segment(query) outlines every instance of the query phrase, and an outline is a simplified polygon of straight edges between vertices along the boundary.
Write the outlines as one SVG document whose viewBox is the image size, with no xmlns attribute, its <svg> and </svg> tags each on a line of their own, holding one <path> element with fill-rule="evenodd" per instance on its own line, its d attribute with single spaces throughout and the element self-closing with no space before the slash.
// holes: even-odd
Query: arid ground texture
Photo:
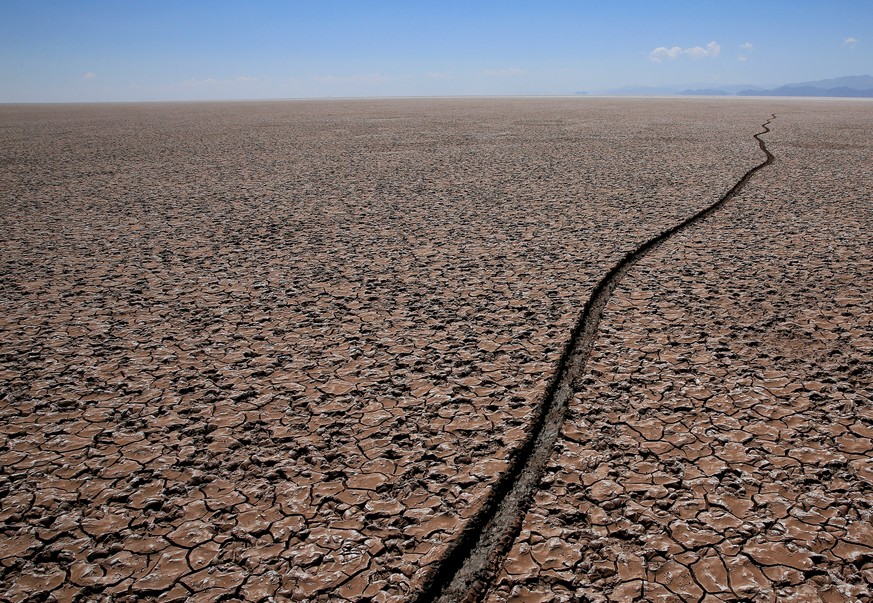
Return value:
<svg viewBox="0 0 873 603">
<path fill-rule="evenodd" d="M 299 101 L 250 103 L 0 106 L 0 601 L 334 601 L 423 603 L 447 599 L 543 603 L 550 601 L 873 602 L 873 104 L 862 100 L 489 98 Z M 585 309 L 613 267 L 632 258 L 612 282 L 578 375 L 567 377 Z M 485 534 L 498 542 L 467 592 L 444 591 Z M 522 475 L 533 481 L 512 522 L 491 529 L 490 517 Z M 546 412 L 561 387 L 570 392 L 549 448 L 536 450 Z M 542 457 L 542 472 L 523 469 L 536 452 Z"/>
</svg>

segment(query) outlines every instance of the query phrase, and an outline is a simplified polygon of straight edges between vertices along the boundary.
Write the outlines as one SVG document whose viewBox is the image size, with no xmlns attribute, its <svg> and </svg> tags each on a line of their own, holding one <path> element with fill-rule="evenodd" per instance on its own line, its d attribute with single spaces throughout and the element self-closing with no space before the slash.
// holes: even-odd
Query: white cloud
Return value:
<svg viewBox="0 0 873 603">
<path fill-rule="evenodd" d="M 850 48 L 854 48 L 859 42 L 859 40 L 853 37 L 848 37 L 843 41 L 842 46 L 845 46 Z"/>
<path fill-rule="evenodd" d="M 744 62 L 748 61 L 748 56 L 738 55 L 737 60 L 740 62 Z"/>
<path fill-rule="evenodd" d="M 684 53 L 696 59 L 700 59 L 710 57 L 715 57 L 719 56 L 721 50 L 720 45 L 713 41 L 704 47 L 696 46 L 685 50 Z"/>
<path fill-rule="evenodd" d="M 96 78 L 97 77 L 95 73 L 89 71 L 83 75 L 82 79 L 87 81 L 88 80 L 92 80 Z"/>
<path fill-rule="evenodd" d="M 744 50 L 745 51 L 752 51 L 754 47 L 752 43 L 748 42 L 746 42 L 740 45 L 740 49 Z"/>
<path fill-rule="evenodd" d="M 504 77 L 509 76 L 517 76 L 522 75 L 526 72 L 520 69 L 514 68 L 509 68 L 505 69 L 486 70 L 482 73 L 487 76 L 500 76 Z"/>
<path fill-rule="evenodd" d="M 719 56 L 721 49 L 720 45 L 716 41 L 712 41 L 704 47 L 697 46 L 684 49 L 677 46 L 669 47 L 657 47 L 649 53 L 649 59 L 659 63 L 665 60 L 674 60 L 678 58 L 683 54 L 695 59 L 712 58 Z"/>
<path fill-rule="evenodd" d="M 663 47 L 658 47 L 649 53 L 650 60 L 659 63 L 666 59 L 676 59 L 682 52 L 682 48 L 675 46 L 671 48 Z"/>
</svg>

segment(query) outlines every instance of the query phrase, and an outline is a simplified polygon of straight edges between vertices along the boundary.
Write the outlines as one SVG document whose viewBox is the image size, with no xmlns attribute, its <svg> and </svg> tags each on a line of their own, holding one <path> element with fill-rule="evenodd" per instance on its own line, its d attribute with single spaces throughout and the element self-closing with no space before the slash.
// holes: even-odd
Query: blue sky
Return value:
<svg viewBox="0 0 873 603">
<path fill-rule="evenodd" d="M 692 2 L 663 0 L 631 1 L 489 1 L 343 0 L 214 2 L 95 0 L 0 0 L 0 102 L 35 102 L 281 98 L 356 96 L 501 94 L 571 94 L 577 91 L 599 91 L 631 85 L 662 86 L 752 84 L 765 86 L 848 75 L 873 74 L 873 0 Z"/>
</svg>

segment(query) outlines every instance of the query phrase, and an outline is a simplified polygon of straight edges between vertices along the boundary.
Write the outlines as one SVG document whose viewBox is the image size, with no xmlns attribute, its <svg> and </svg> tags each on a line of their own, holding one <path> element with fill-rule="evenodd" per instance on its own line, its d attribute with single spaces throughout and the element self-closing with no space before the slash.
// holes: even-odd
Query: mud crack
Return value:
<svg viewBox="0 0 873 603">
<path fill-rule="evenodd" d="M 518 533 L 564 422 L 567 406 L 583 373 L 595 341 L 602 313 L 614 290 L 631 266 L 677 233 L 708 217 L 742 190 L 754 174 L 775 161 L 773 154 L 768 150 L 761 136 L 770 132 L 769 125 L 777 116 L 773 114 L 762 126 L 763 130 L 754 136 L 766 157 L 764 161 L 748 170 L 723 196 L 706 208 L 653 237 L 626 254 L 599 282 L 586 302 L 559 362 L 558 369 L 539 408 L 531 433 L 505 475 L 495 486 L 494 494 L 448 554 L 421 593 L 416 603 L 474 602 L 481 597 Z"/>
</svg>

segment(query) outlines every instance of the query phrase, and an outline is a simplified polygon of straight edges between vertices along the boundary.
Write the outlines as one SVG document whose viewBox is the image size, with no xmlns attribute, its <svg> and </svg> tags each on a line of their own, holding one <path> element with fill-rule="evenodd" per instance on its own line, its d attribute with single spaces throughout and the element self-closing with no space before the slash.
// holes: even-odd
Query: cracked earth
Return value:
<svg viewBox="0 0 873 603">
<path fill-rule="evenodd" d="M 467 100 L 1 108 L 0 377 L 0 598 L 4 601 L 329 601 L 411 601 L 456 550 L 462 532 L 475 531 L 494 489 L 524 444 L 581 308 L 598 280 L 629 250 L 714 202 L 762 157 L 752 135 L 771 111 L 780 114 L 765 141 L 778 160 L 719 212 L 656 249 L 626 274 L 606 308 L 589 366 L 533 504 L 488 596 L 489 600 L 865 601 L 871 579 L 871 409 L 870 114 L 865 104 L 571 99 Z"/>
<path fill-rule="evenodd" d="M 870 168 L 873 153 L 863 133 L 873 122 L 867 112 L 846 116 L 813 114 L 795 109 L 779 116 L 766 140 L 777 159 L 725 207 L 694 228 L 678 234 L 630 270 L 606 308 L 586 377 L 570 407 L 568 419 L 534 502 L 487 601 L 870 601 L 873 582 L 873 417 L 871 373 L 873 354 Z"/>
</svg>

